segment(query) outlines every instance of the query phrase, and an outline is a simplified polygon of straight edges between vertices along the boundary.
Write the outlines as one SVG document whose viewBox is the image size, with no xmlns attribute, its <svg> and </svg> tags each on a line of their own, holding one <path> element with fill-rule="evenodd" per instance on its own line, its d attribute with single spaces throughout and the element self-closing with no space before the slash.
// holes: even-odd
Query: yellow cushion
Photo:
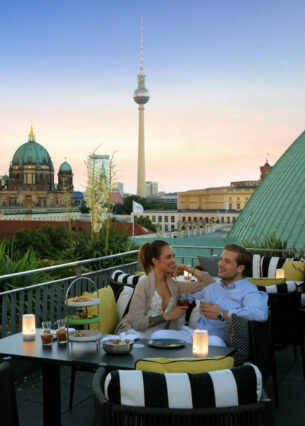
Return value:
<svg viewBox="0 0 305 426">
<path fill-rule="evenodd" d="M 286 260 L 282 267 L 282 268 L 285 272 L 285 277 L 287 281 L 304 281 L 305 269 L 305 262 L 299 261 L 290 261 Z"/>
<path fill-rule="evenodd" d="M 138 370 L 162 373 L 168 372 L 169 373 L 173 372 L 178 373 L 198 373 L 233 368 L 234 364 L 234 358 L 230 357 L 216 356 L 217 357 L 193 358 L 147 358 L 141 359 L 136 362 L 136 369 Z"/>
<path fill-rule="evenodd" d="M 113 334 L 119 320 L 117 308 L 115 299 L 113 291 L 110 285 L 101 289 L 97 292 L 92 293 L 84 292 L 85 296 L 96 298 L 100 298 L 99 310 L 100 322 L 100 328 L 99 323 L 91 324 L 90 326 L 90 330 L 100 330 L 104 334 Z M 98 315 L 98 309 L 97 305 L 86 308 L 89 314 L 94 315 Z"/>
<path fill-rule="evenodd" d="M 286 282 L 286 278 L 255 278 L 249 277 L 249 282 L 258 286 L 267 286 L 285 283 Z"/>
</svg>

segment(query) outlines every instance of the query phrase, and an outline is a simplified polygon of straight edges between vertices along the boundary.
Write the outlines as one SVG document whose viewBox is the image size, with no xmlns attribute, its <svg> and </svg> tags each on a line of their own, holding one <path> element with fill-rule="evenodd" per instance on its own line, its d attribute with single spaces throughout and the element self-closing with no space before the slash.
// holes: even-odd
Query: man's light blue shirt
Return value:
<svg viewBox="0 0 305 426">
<path fill-rule="evenodd" d="M 188 295 L 189 301 L 191 302 L 198 299 L 215 304 L 220 306 L 223 311 L 228 311 L 229 316 L 234 313 L 249 320 L 262 321 L 266 321 L 268 317 L 268 294 L 262 291 L 259 291 L 257 287 L 249 282 L 247 278 L 233 282 L 226 286 L 223 281 L 216 282 L 211 284 L 199 291 Z M 202 314 L 196 323 L 196 328 L 208 330 L 211 335 L 216 335 L 223 339 L 224 333 L 225 321 L 207 319 Z"/>
</svg>

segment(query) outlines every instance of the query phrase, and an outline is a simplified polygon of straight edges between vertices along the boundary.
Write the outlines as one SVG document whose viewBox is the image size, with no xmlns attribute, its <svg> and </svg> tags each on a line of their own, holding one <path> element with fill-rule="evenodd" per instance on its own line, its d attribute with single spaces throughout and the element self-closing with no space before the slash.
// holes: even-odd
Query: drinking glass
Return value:
<svg viewBox="0 0 305 426">
<path fill-rule="evenodd" d="M 187 295 L 188 294 L 180 294 L 178 299 L 177 301 L 177 305 L 179 306 L 183 306 L 188 307 L 189 305 L 189 301 Z"/>
<path fill-rule="evenodd" d="M 61 344 L 66 343 L 67 339 L 67 335 L 66 320 L 64 319 L 58 319 L 57 322 L 58 327 L 56 331 L 57 340 L 59 344 Z"/>
<path fill-rule="evenodd" d="M 46 321 L 42 322 L 42 328 L 41 337 L 42 345 L 45 346 L 50 346 L 52 345 L 53 335 L 51 331 L 51 322 L 49 321 Z"/>
</svg>

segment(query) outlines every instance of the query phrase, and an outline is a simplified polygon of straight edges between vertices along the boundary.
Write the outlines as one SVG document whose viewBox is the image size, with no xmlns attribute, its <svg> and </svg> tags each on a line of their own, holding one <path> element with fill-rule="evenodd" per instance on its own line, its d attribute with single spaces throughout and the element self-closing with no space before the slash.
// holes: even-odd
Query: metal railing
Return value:
<svg viewBox="0 0 305 426">
<path fill-rule="evenodd" d="M 69 296 L 81 295 L 85 290 L 90 292 L 108 285 L 113 272 L 119 269 L 129 274 L 134 274 L 138 267 L 138 260 L 130 261 L 131 258 L 137 259 L 138 250 L 128 252 L 92 259 L 53 266 L 39 269 L 0 276 L 0 283 L 4 283 L 14 278 L 21 278 L 27 275 L 32 275 L 45 273 L 67 268 L 74 269 L 75 274 L 68 277 L 4 291 L 0 293 L 1 337 L 21 331 L 22 323 L 22 315 L 26 313 L 34 313 L 36 318 L 36 326 L 40 327 L 41 321 L 46 320 L 56 323 L 57 318 L 62 318 L 66 316 L 66 307 L 65 302 L 68 288 L 74 279 L 79 278 L 75 286 L 71 289 L 72 292 Z M 108 265 L 111 261 L 116 265 L 109 267 L 103 267 L 103 265 Z M 89 278 L 95 283 L 95 289 L 88 279 Z M 88 272 L 88 265 L 92 269 Z"/>
<path fill-rule="evenodd" d="M 129 274 L 134 274 L 139 268 L 137 258 L 138 250 L 108 256 L 69 263 L 39 269 L 0 276 L 0 285 L 14 278 L 21 278 L 30 275 L 45 273 L 68 268 L 73 269 L 75 273 L 68 277 L 4 291 L 0 292 L 1 337 L 21 331 L 22 321 L 22 315 L 26 313 L 35 313 L 36 321 L 36 325 L 38 328 L 43 320 L 48 320 L 55 323 L 58 318 L 62 318 L 66 316 L 66 308 L 65 301 L 67 291 L 72 281 L 78 278 L 77 283 L 73 288 L 74 294 L 68 296 L 81 295 L 85 290 L 90 292 L 108 285 L 113 272 L 119 269 Z M 176 256 L 176 262 L 187 264 L 194 266 L 198 264 L 198 255 L 204 255 L 208 256 L 221 253 L 223 246 L 214 247 L 208 246 L 188 246 L 172 245 L 175 252 L 180 252 Z M 270 249 L 251 248 L 251 252 L 270 252 Z M 190 249 L 195 249 L 196 254 L 180 254 L 186 252 Z M 291 253 L 291 250 L 272 250 L 282 253 Z M 93 289 L 88 278 L 92 279 L 96 287 Z M 108 266 L 110 263 L 116 266 Z M 298 253 L 294 251 L 295 255 Z"/>
</svg>

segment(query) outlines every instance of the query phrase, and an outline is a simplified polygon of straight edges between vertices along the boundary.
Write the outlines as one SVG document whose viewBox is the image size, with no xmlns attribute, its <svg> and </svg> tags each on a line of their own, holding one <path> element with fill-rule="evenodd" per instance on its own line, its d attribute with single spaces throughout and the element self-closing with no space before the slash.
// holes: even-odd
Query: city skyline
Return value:
<svg viewBox="0 0 305 426">
<path fill-rule="evenodd" d="M 124 192 L 137 193 L 138 110 L 133 98 L 140 66 L 140 20 L 142 15 L 144 32 L 144 72 L 151 97 L 145 116 L 146 181 L 158 181 L 159 191 L 169 192 L 228 185 L 231 181 L 259 179 L 259 169 L 267 157 L 272 167 L 304 129 L 304 64 L 303 43 L 305 32 L 303 21 L 305 6 L 302 1 L 271 0 L 267 3 L 261 0 L 248 4 L 241 0 L 205 2 L 198 0 L 187 2 L 177 0 L 131 1 L 68 0 L 51 2 L 12 0 L 3 0 L 0 6 L 2 100 L 0 104 L 1 142 L 0 175 L 8 174 L 9 164 L 17 148 L 26 142 L 32 125 L 38 142 L 48 150 L 56 171 L 65 160 L 72 166 L 75 189 L 84 191 L 86 186 L 86 159 L 98 147 L 97 154 L 114 155 L 116 180 L 124 183 Z"/>
</svg>

